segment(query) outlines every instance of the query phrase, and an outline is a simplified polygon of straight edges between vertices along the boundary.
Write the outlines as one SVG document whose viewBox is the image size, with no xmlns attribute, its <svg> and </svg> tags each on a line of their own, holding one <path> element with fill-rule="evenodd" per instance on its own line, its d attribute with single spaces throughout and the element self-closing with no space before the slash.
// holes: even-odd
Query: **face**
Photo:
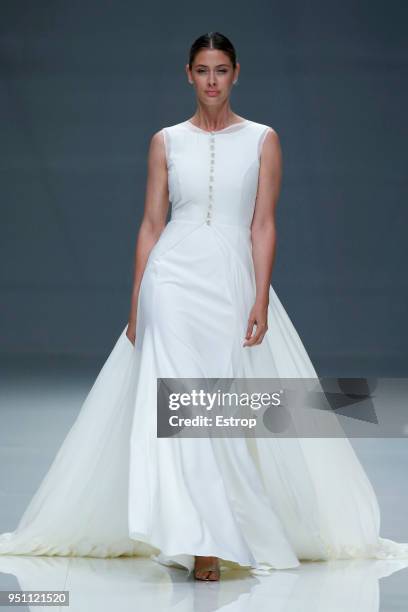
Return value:
<svg viewBox="0 0 408 612">
<path fill-rule="evenodd" d="M 203 49 L 197 53 L 191 71 L 187 63 L 186 70 L 189 81 L 194 83 L 197 95 L 200 101 L 205 104 L 216 105 L 228 98 L 234 80 L 238 79 L 239 69 L 238 62 L 234 71 L 230 58 L 222 51 L 215 49 Z"/>
</svg>

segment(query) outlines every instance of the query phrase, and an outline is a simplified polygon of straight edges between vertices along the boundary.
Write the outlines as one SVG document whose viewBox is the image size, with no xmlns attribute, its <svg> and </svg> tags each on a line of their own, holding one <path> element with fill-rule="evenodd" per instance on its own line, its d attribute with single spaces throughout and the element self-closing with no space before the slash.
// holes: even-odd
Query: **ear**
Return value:
<svg viewBox="0 0 408 612">
<path fill-rule="evenodd" d="M 191 73 L 188 62 L 185 66 L 185 69 L 189 83 L 192 84 L 193 84 L 193 82 L 191 78 Z"/>
<path fill-rule="evenodd" d="M 234 73 L 234 81 L 237 81 L 239 76 L 240 70 L 240 65 L 237 61 Z"/>
</svg>

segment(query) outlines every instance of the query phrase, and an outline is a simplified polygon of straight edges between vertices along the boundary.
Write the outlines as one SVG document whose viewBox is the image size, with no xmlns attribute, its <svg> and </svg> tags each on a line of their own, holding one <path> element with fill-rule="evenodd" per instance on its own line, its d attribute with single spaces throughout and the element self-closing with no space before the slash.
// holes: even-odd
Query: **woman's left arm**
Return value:
<svg viewBox="0 0 408 612">
<path fill-rule="evenodd" d="M 269 301 L 269 290 L 272 274 L 273 265 L 275 257 L 277 237 L 275 219 L 275 211 L 281 188 L 282 170 L 282 153 L 278 134 L 270 127 L 262 146 L 257 195 L 253 219 L 251 226 L 252 253 L 254 265 L 256 286 L 256 299 L 249 316 L 247 330 L 243 346 L 251 346 L 261 343 L 268 328 L 267 318 Z M 254 324 L 257 332 L 252 336 Z"/>
</svg>

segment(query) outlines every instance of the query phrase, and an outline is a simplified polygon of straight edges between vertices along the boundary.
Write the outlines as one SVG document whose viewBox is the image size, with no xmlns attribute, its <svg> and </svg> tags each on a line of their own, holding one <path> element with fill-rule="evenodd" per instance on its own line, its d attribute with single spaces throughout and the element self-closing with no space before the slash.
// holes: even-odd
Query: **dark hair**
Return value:
<svg viewBox="0 0 408 612">
<path fill-rule="evenodd" d="M 219 32 L 209 32 L 203 35 L 202 35 L 195 40 L 190 49 L 189 56 L 189 67 L 191 70 L 195 57 L 201 49 L 217 49 L 223 51 L 230 59 L 234 69 L 236 66 L 236 51 L 230 40 L 225 36 Z"/>
</svg>

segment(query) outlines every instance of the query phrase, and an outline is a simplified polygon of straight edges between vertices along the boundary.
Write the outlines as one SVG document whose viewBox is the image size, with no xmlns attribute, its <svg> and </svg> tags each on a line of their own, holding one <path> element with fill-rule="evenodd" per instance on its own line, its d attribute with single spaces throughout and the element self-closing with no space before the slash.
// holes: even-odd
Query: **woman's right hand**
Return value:
<svg viewBox="0 0 408 612">
<path fill-rule="evenodd" d="M 126 334 L 127 337 L 132 344 L 133 345 L 135 345 L 136 329 L 136 321 L 130 320 L 127 327 Z"/>
</svg>

